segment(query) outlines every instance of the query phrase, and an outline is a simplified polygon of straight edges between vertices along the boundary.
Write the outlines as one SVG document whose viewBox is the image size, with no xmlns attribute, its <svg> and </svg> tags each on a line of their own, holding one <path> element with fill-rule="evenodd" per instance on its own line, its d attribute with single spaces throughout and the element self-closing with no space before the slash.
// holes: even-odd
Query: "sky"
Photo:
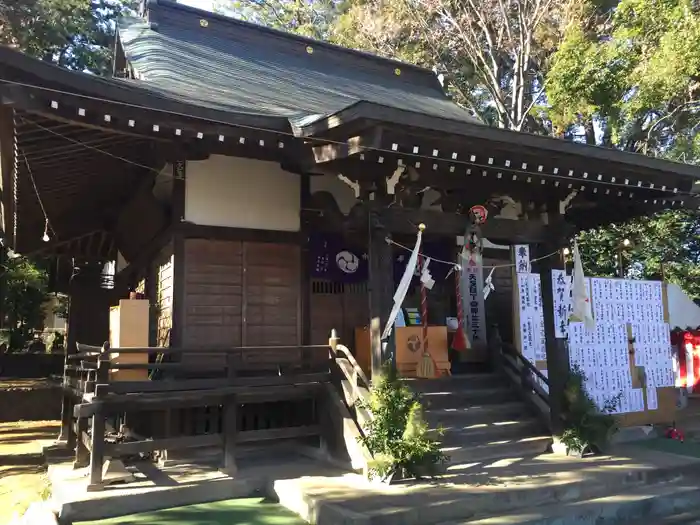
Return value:
<svg viewBox="0 0 700 525">
<path fill-rule="evenodd" d="M 211 11 L 213 6 L 213 0 L 178 0 L 178 3 L 191 6 L 197 8 Z"/>
</svg>

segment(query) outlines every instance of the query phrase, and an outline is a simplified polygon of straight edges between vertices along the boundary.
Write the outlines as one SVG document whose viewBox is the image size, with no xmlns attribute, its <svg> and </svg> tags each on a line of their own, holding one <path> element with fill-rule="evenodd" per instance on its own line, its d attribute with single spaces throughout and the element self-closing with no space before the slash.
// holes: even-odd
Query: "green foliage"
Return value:
<svg viewBox="0 0 700 525">
<path fill-rule="evenodd" d="M 214 4 L 214 10 L 240 19 L 312 38 L 324 40 L 329 39 L 331 26 L 337 15 L 340 3 L 334 0 L 217 0 Z"/>
<path fill-rule="evenodd" d="M 46 272 L 30 260 L 20 256 L 6 258 L 4 266 L 1 270 L 4 288 L 4 293 L 0 298 L 0 310 L 6 318 L 6 327 L 9 333 L 8 347 L 12 350 L 18 350 L 23 348 L 32 338 L 34 330 L 41 328 L 44 320 L 44 311 L 43 306 L 47 299 L 47 276 Z"/>
<path fill-rule="evenodd" d="M 137 0 L 0 0 L 0 44 L 13 46 L 34 57 L 71 69 L 103 74 L 108 73 L 112 54 L 116 19 L 135 6 Z"/>
<path fill-rule="evenodd" d="M 569 451 L 581 454 L 588 452 L 598 452 L 605 448 L 613 434 L 617 431 L 617 424 L 615 418 L 611 414 L 620 403 L 621 393 L 605 401 L 604 406 L 599 408 L 587 393 L 584 387 L 586 379 L 585 375 L 579 367 L 572 367 L 565 389 L 564 404 L 565 430 L 562 437 L 562 442 Z"/>
<path fill-rule="evenodd" d="M 657 156 L 663 156 L 690 161 L 698 156 L 696 136 L 700 98 L 700 47 L 696 44 L 700 39 L 700 13 L 694 8 L 692 0 L 619 0 L 604 6 L 590 0 L 580 0 L 580 11 L 568 27 L 562 44 L 552 60 L 552 66 L 547 76 L 549 83 L 547 93 L 551 116 L 556 125 L 564 127 L 594 120 L 606 131 L 601 142 L 605 145 Z"/>
<path fill-rule="evenodd" d="M 440 465 L 447 459 L 440 450 L 439 442 L 430 437 L 427 424 L 423 421 L 421 404 L 417 396 L 399 379 L 395 370 L 388 364 L 383 367 L 381 379 L 372 387 L 369 403 L 360 407 L 369 411 L 374 416 L 360 439 L 373 456 L 374 460 L 370 466 L 370 476 L 385 479 L 397 472 L 401 472 L 410 477 L 420 478 L 427 475 L 435 475 Z"/>
<path fill-rule="evenodd" d="M 60 294 L 56 294 L 57 302 L 53 309 L 53 314 L 63 319 L 68 319 L 69 310 L 70 306 L 70 298 L 68 295 L 59 293 Z"/>
<path fill-rule="evenodd" d="M 50 351 L 55 352 L 62 351 L 64 347 L 65 343 L 65 335 L 59 331 L 55 331 L 52 335 L 50 343 Z"/>
<path fill-rule="evenodd" d="M 623 264 L 626 277 L 633 278 L 659 280 L 663 276 L 666 280 L 677 284 L 692 298 L 700 298 L 700 222 L 693 214 L 679 211 L 668 211 L 655 216 L 639 218 L 624 224 L 594 230 L 581 234 L 578 239 L 585 273 L 592 276 L 613 277 L 618 275 L 618 265 L 619 249 L 623 240 L 628 238 L 631 242 L 630 247 L 622 250 Z"/>
</svg>

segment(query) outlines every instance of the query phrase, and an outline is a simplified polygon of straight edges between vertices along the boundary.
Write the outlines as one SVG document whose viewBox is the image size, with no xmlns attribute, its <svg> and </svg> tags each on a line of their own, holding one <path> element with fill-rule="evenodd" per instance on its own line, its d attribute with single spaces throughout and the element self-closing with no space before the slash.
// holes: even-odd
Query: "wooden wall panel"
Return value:
<svg viewBox="0 0 700 525">
<path fill-rule="evenodd" d="M 505 341 L 512 342 L 513 338 L 513 287 L 512 268 L 508 267 L 501 267 L 495 269 L 492 279 L 495 289 L 486 301 L 487 320 L 489 332 L 494 323 L 498 324 L 501 338 Z M 501 266 L 511 264 L 509 251 L 503 250 L 496 252 L 490 252 L 494 255 L 484 257 L 484 266 Z M 484 278 L 486 278 L 491 270 L 490 268 L 484 268 Z"/>
<path fill-rule="evenodd" d="M 166 347 L 170 345 L 170 332 L 172 325 L 172 310 L 174 290 L 173 285 L 174 270 L 173 251 L 172 243 L 168 243 L 158 255 L 155 261 L 156 301 L 156 333 L 155 335 L 156 345 L 160 347 Z"/>
<path fill-rule="evenodd" d="M 247 242 L 243 246 L 245 265 L 244 284 L 245 288 L 244 307 L 244 346 L 279 346 L 301 344 L 299 311 L 300 307 L 300 247 L 288 244 L 253 243 Z"/>
<path fill-rule="evenodd" d="M 236 347 L 242 345 L 242 280 L 243 274 L 242 243 L 238 241 L 220 241 L 201 239 L 186 239 L 185 244 L 185 284 L 183 321 L 184 323 L 183 346 L 222 347 Z"/>
<path fill-rule="evenodd" d="M 310 314 L 311 318 L 311 344 L 327 344 L 331 329 L 336 329 L 342 343 L 353 351 L 355 346 L 354 336 L 356 327 L 361 327 L 369 325 L 369 298 L 366 283 L 349 284 L 335 283 L 323 280 L 312 280 L 311 287 Z"/>
<path fill-rule="evenodd" d="M 205 347 L 279 346 L 300 344 L 299 308 L 300 302 L 300 255 L 298 246 L 286 244 L 258 243 L 227 240 L 185 239 L 185 273 L 184 326 L 183 345 Z"/>
</svg>

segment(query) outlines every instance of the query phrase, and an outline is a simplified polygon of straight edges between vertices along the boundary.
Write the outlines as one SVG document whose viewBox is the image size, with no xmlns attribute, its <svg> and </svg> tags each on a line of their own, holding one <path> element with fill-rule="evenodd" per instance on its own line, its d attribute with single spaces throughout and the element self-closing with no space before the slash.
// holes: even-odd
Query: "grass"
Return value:
<svg viewBox="0 0 700 525">
<path fill-rule="evenodd" d="M 676 440 L 664 438 L 653 438 L 655 439 L 642 440 L 634 444 L 647 449 L 659 452 L 670 453 L 678 455 L 687 456 L 700 459 L 700 443 L 693 441 L 687 441 L 683 443 Z"/>
<path fill-rule="evenodd" d="M 179 507 L 104 520 L 89 522 L 82 522 L 74 525 L 244 525 L 301 525 L 305 523 L 296 515 L 277 504 L 268 502 L 260 498 L 236 499 L 217 502 Z"/>
</svg>

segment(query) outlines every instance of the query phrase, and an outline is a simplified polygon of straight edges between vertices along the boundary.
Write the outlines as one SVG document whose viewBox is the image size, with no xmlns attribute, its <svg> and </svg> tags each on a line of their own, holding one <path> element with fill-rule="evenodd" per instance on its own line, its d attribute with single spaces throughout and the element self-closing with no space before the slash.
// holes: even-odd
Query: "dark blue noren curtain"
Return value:
<svg viewBox="0 0 700 525">
<path fill-rule="evenodd" d="M 366 250 L 347 241 L 339 234 L 313 233 L 309 241 L 309 270 L 312 278 L 328 279 L 334 282 L 349 283 L 363 282 L 367 280 L 369 263 L 368 255 Z"/>
</svg>

